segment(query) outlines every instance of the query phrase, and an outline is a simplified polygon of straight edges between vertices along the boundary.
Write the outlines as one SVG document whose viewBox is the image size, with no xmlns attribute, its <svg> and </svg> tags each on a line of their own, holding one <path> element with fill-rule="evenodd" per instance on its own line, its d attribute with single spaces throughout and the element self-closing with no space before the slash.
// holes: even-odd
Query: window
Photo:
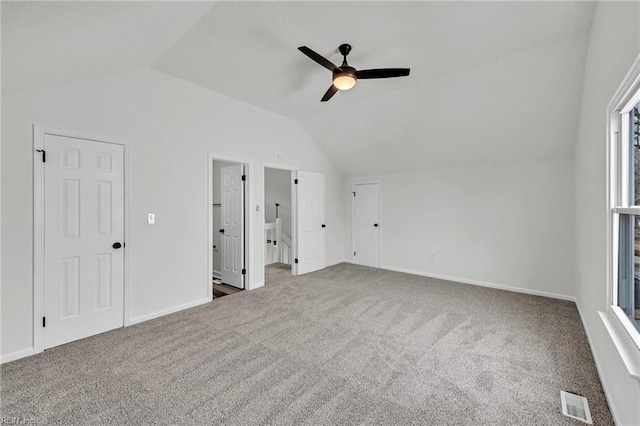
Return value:
<svg viewBox="0 0 640 426">
<path fill-rule="evenodd" d="M 619 306 L 635 328 L 640 331 L 640 140 L 640 104 L 635 104 L 631 110 L 621 112 L 621 122 L 629 126 L 623 126 L 623 133 L 626 129 L 626 134 L 621 138 L 620 153 L 618 157 L 621 162 L 628 162 L 627 168 L 621 163 L 617 168 L 618 172 L 617 181 L 621 187 L 618 191 L 619 199 L 613 213 L 618 215 L 618 254 L 617 297 L 614 303 Z M 624 193 L 625 187 L 629 191 L 626 197 Z M 632 211 L 638 208 L 638 212 Z"/>
<path fill-rule="evenodd" d="M 638 347 L 640 347 L 640 86 L 636 77 L 634 90 L 627 90 L 626 95 L 619 98 L 619 104 L 612 111 L 611 116 L 609 145 L 610 169 L 610 234 L 610 259 L 613 266 L 611 273 L 610 301 L 613 311 Z"/>
</svg>

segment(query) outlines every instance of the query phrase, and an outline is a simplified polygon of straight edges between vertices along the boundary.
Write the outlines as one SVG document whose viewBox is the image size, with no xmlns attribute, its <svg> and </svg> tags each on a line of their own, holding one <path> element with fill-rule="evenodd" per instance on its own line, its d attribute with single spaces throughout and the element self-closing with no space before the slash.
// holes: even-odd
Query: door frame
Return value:
<svg viewBox="0 0 640 426">
<path fill-rule="evenodd" d="M 32 137 L 33 198 L 33 274 L 32 278 L 33 290 L 33 354 L 44 352 L 44 327 L 40 324 L 45 313 L 44 298 L 45 291 L 44 274 L 45 247 L 44 234 L 44 210 L 45 206 L 44 193 L 45 176 L 41 153 L 36 150 L 44 150 L 44 139 L 47 134 L 78 139 L 118 145 L 123 146 L 124 176 L 124 243 L 132 244 L 130 228 L 130 199 L 131 167 L 129 143 L 110 137 L 90 136 L 85 133 L 51 128 L 33 124 Z M 124 253 L 123 323 L 125 327 L 131 325 L 131 262 L 130 251 L 125 248 Z"/>
<path fill-rule="evenodd" d="M 263 244 L 261 247 L 262 256 L 261 257 L 261 264 L 264 271 L 265 265 L 264 234 L 264 209 L 266 208 L 265 201 L 265 168 L 282 170 L 290 172 L 291 184 L 291 230 L 292 252 L 293 258 L 297 257 L 297 247 L 298 243 L 297 238 L 297 193 L 294 182 L 297 177 L 298 168 L 293 166 L 263 162 L 262 163 L 262 189 L 261 187 L 262 200 L 261 204 L 263 210 L 261 224 L 261 240 Z M 292 261 L 291 268 L 291 275 L 297 275 L 297 264 Z"/>
<path fill-rule="evenodd" d="M 378 230 L 379 234 L 378 247 L 378 269 L 382 263 L 382 241 L 384 226 L 383 228 L 382 209 L 382 195 L 381 180 L 365 180 L 363 181 L 354 181 L 352 184 L 352 195 L 356 192 L 356 185 L 377 184 L 378 186 L 378 221 L 379 225 Z M 350 254 L 351 258 L 351 263 L 355 264 L 355 257 L 353 253 L 355 249 L 355 242 L 356 238 L 355 233 L 356 226 L 355 205 L 355 196 L 352 196 L 352 227 L 351 225 L 352 235 L 352 249 Z"/>
<path fill-rule="evenodd" d="M 213 300 L 213 234 L 214 230 L 213 217 L 213 187 L 214 183 L 213 166 L 213 161 L 218 161 L 239 164 L 243 165 L 244 172 L 246 179 L 244 189 L 244 216 L 243 220 L 244 236 L 244 250 L 243 254 L 244 266 L 246 273 L 243 280 L 243 290 L 247 290 L 250 286 L 250 253 L 249 246 L 251 223 L 249 212 L 250 200 L 250 163 L 249 161 L 236 158 L 219 156 L 212 153 L 208 153 L 207 175 L 208 179 L 207 189 L 208 193 L 207 197 L 208 239 L 208 247 L 207 251 L 208 255 L 207 266 L 206 296 L 209 301 Z"/>
</svg>

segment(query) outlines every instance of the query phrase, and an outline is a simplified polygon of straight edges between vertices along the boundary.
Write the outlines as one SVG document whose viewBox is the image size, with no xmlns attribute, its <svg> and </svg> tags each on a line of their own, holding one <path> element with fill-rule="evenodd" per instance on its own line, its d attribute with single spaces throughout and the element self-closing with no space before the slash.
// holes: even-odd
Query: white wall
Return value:
<svg viewBox="0 0 640 426">
<path fill-rule="evenodd" d="M 578 138 L 576 146 L 576 259 L 578 284 L 577 291 L 580 309 L 592 349 L 611 408 L 617 422 L 622 425 L 640 425 L 640 383 L 629 376 L 598 315 L 597 310 L 606 310 L 606 200 L 605 191 L 606 107 L 640 51 L 640 10 L 638 2 L 600 2 L 597 6 L 590 36 L 584 81 Z"/>
<path fill-rule="evenodd" d="M 279 215 L 282 225 L 282 232 L 291 237 L 292 233 L 291 228 L 291 171 L 279 169 L 265 168 L 265 222 L 275 222 L 275 214 L 276 212 L 275 203 L 279 203 Z"/>
<path fill-rule="evenodd" d="M 572 158 L 552 161 L 519 163 L 446 169 L 376 176 L 381 182 L 381 267 L 488 285 L 510 287 L 533 293 L 548 293 L 568 297 L 574 295 L 573 220 L 574 211 L 573 192 L 574 167 Z"/>
<path fill-rule="evenodd" d="M 142 70 L 48 88 L 3 94 L 2 101 L 2 287 L 2 358 L 32 348 L 32 124 L 83 133 L 89 137 L 128 142 L 130 146 L 131 178 L 131 235 L 126 239 L 132 262 L 132 279 L 131 318 L 141 318 L 178 306 L 205 300 L 210 277 L 208 257 L 208 178 L 209 152 L 223 158 L 249 161 L 248 186 L 252 215 L 250 219 L 249 282 L 251 287 L 262 285 L 264 278 L 262 263 L 263 238 L 261 234 L 262 212 L 255 212 L 255 205 L 262 205 L 262 162 L 277 163 L 276 154 L 282 155 L 282 163 L 295 168 L 326 173 L 327 221 L 327 263 L 342 260 L 344 251 L 343 210 L 339 201 L 345 184 L 342 176 L 301 128 L 291 120 L 153 70 Z M 146 225 L 147 212 L 156 212 L 156 225 Z"/>
</svg>

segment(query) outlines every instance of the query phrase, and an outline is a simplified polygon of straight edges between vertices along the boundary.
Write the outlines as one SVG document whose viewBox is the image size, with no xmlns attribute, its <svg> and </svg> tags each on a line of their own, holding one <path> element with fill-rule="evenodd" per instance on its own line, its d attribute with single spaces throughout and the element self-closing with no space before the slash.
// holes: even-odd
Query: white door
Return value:
<svg viewBox="0 0 640 426">
<path fill-rule="evenodd" d="M 374 183 L 370 184 L 354 184 L 354 263 L 356 264 L 375 267 L 379 267 L 379 184 Z"/>
<path fill-rule="evenodd" d="M 124 153 L 122 145 L 113 144 L 46 134 L 44 141 L 46 160 L 44 167 L 44 258 L 44 307 L 45 311 L 44 348 L 49 348 L 123 326 L 124 280 Z"/>
<path fill-rule="evenodd" d="M 296 261 L 297 265 L 296 273 L 300 275 L 325 268 L 325 228 L 324 219 L 325 215 L 324 196 L 324 174 L 312 172 L 298 171 L 296 188 L 297 217 L 296 221 L 297 253 Z"/>
<path fill-rule="evenodd" d="M 221 237 L 221 256 L 222 260 L 221 277 L 223 283 L 239 288 L 243 288 L 244 250 L 244 196 L 243 165 L 228 166 L 221 169 L 222 220 Z"/>
</svg>

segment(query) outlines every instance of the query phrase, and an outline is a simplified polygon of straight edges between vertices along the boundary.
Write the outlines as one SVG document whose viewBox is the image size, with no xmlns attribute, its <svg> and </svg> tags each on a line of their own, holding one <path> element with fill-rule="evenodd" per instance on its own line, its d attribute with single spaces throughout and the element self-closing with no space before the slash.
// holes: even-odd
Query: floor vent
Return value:
<svg viewBox="0 0 640 426">
<path fill-rule="evenodd" d="M 562 410 L 563 414 L 574 419 L 576 419 L 589 424 L 593 424 L 587 399 L 584 397 L 563 391 L 561 391 L 561 396 Z"/>
</svg>

